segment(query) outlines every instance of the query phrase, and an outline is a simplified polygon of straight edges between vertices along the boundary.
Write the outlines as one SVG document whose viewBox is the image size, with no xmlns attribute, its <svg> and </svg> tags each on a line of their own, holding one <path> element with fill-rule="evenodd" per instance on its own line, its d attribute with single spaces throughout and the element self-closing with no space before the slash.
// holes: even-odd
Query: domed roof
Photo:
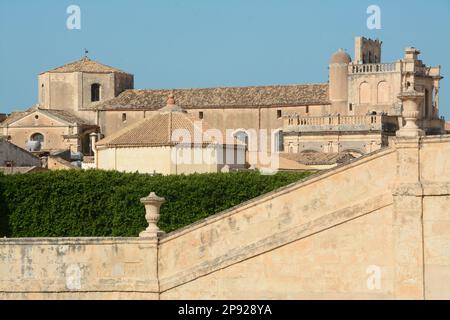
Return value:
<svg viewBox="0 0 450 320">
<path fill-rule="evenodd" d="M 342 49 L 339 49 L 336 53 L 335 52 L 331 58 L 330 63 L 331 64 L 348 64 L 352 62 L 351 56 Z"/>
</svg>

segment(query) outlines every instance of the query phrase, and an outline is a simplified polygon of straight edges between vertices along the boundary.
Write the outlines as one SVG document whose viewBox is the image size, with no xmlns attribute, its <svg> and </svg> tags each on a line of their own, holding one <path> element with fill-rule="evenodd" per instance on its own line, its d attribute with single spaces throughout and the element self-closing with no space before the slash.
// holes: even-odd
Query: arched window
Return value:
<svg viewBox="0 0 450 320">
<path fill-rule="evenodd" d="M 44 142 L 44 136 L 40 133 L 34 133 L 31 137 L 31 141 L 36 141 L 42 143 Z"/>
<path fill-rule="evenodd" d="M 369 83 L 365 82 L 361 83 L 359 91 L 359 100 L 360 104 L 369 104 L 370 102 L 370 88 Z"/>
<path fill-rule="evenodd" d="M 389 84 L 385 81 L 381 81 L 378 85 L 377 94 L 377 103 L 380 104 L 385 104 L 389 102 L 390 88 Z"/>
<path fill-rule="evenodd" d="M 99 84 L 96 83 L 91 85 L 91 102 L 101 101 L 100 100 L 100 84 Z"/>
<path fill-rule="evenodd" d="M 241 130 L 238 131 L 233 134 L 233 135 L 237 140 L 244 144 L 245 144 L 246 147 L 248 147 L 248 135 L 245 131 Z"/>
</svg>

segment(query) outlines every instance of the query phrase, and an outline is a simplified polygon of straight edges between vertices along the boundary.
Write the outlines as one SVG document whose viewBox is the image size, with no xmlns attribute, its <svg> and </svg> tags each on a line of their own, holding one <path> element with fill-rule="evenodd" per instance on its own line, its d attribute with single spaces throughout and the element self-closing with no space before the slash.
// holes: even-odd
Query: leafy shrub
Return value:
<svg viewBox="0 0 450 320">
<path fill-rule="evenodd" d="M 182 227 L 253 198 L 306 177 L 309 173 L 279 173 L 272 176 L 262 175 L 256 172 L 247 172 L 162 176 L 155 176 L 107 171 L 87 170 L 89 171 L 63 171 L 10 175 L 0 175 L 0 236 L 17 237 L 60 237 L 83 236 L 135 236 L 147 226 L 145 219 L 145 210 L 139 199 L 146 196 L 152 191 L 166 198 L 166 202 L 161 209 L 161 218 L 159 225 L 162 230 L 169 232 Z"/>
</svg>

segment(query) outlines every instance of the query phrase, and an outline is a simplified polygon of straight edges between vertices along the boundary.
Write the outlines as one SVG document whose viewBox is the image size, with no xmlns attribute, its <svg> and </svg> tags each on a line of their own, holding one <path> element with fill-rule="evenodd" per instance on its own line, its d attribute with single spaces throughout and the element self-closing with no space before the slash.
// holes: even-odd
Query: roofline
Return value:
<svg viewBox="0 0 450 320">
<path fill-rule="evenodd" d="M 57 116 L 47 111 L 53 109 L 42 109 L 38 108 L 32 110 L 24 111 L 22 115 L 11 122 L 9 123 L 4 123 L 9 119 L 7 118 L 2 122 L 0 123 L 0 127 L 10 127 L 10 125 L 24 118 L 25 117 L 30 115 L 35 112 L 39 112 L 53 119 L 64 123 L 68 125 L 83 126 L 93 126 L 84 122 L 83 123 L 73 122 L 68 121 Z M 56 110 L 55 108 L 55 111 L 66 111 L 64 110 Z"/>
<path fill-rule="evenodd" d="M 113 148 L 129 148 L 152 147 L 173 147 L 181 145 L 190 147 L 199 146 L 205 147 L 206 146 L 220 146 L 224 147 L 228 146 L 232 146 L 235 148 L 242 147 L 240 148 L 245 148 L 245 145 L 238 144 L 222 143 L 207 142 L 197 143 L 180 143 L 173 142 L 169 143 L 146 143 L 138 144 L 140 143 L 127 144 L 123 143 L 117 144 L 110 143 L 97 145 L 94 145 L 100 149 Z"/>
<path fill-rule="evenodd" d="M 39 157 L 35 155 L 31 152 L 9 141 L 3 137 L 0 137 L 0 141 L 6 142 L 6 143 L 19 150 L 22 152 L 24 152 L 33 157 L 39 160 Z"/>
<path fill-rule="evenodd" d="M 133 74 L 126 72 L 122 70 L 102 63 L 95 60 L 91 59 L 86 56 L 83 58 L 69 62 L 61 66 L 53 68 L 49 70 L 44 71 L 38 74 L 41 75 L 47 73 L 75 73 L 79 72 L 82 73 L 103 74 L 110 74 L 112 73 L 125 74 L 133 76 Z M 56 71 L 56 70 L 66 66 L 80 61 L 91 61 L 103 66 L 110 68 L 113 71 L 102 71 L 98 72 L 86 71 L 88 72 L 80 71 L 67 72 L 65 71 Z"/>
<path fill-rule="evenodd" d="M 121 74 L 125 74 L 129 75 L 134 76 L 134 74 L 123 71 L 118 71 L 100 72 L 96 72 L 88 71 L 90 72 L 84 71 L 75 71 L 71 72 L 63 71 L 56 71 L 48 70 L 50 71 L 45 71 L 38 74 L 41 75 L 48 73 L 59 74 L 82 73 L 93 74 L 110 74 L 114 73 Z"/>
<path fill-rule="evenodd" d="M 228 109 L 235 108 L 239 109 L 239 108 L 243 109 L 262 108 L 272 108 L 293 107 L 297 107 L 319 105 L 330 105 L 332 101 L 322 102 L 316 102 L 293 104 L 282 104 L 260 105 L 245 105 L 247 106 L 239 105 L 230 105 L 226 106 L 220 105 L 211 105 L 202 107 L 196 106 L 191 107 L 189 106 L 183 106 L 184 109 L 189 110 L 214 109 Z M 121 106 L 116 108 L 114 107 L 102 108 L 82 109 L 88 111 L 157 111 L 161 109 L 155 109 L 151 107 L 127 107 Z"/>
<path fill-rule="evenodd" d="M 318 86 L 329 85 L 328 81 L 321 83 L 311 83 L 277 84 L 270 84 L 254 85 L 232 86 L 205 87 L 201 87 L 179 88 L 163 88 L 141 89 L 128 89 L 123 92 L 130 91 L 166 91 L 175 90 L 173 91 L 180 90 L 199 90 L 206 89 L 204 90 L 219 89 L 236 89 L 249 88 L 280 87 L 284 87 L 307 86 L 314 86 L 314 85 Z"/>
</svg>

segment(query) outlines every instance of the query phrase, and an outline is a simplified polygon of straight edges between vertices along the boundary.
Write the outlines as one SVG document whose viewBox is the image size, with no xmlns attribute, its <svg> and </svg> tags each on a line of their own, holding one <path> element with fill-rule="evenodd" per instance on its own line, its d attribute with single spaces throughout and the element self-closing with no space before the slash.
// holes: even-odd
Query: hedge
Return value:
<svg viewBox="0 0 450 320">
<path fill-rule="evenodd" d="M 147 226 L 144 207 L 138 200 L 153 191 L 167 199 L 161 210 L 161 218 L 159 225 L 162 230 L 169 232 L 268 192 L 306 177 L 310 173 L 279 173 L 275 175 L 262 175 L 257 172 L 245 172 L 164 176 L 155 176 L 107 171 L 87 170 L 89 171 L 64 171 L 9 175 L 0 175 L 0 237 L 64 237 L 87 236 L 136 236 Z"/>
</svg>

